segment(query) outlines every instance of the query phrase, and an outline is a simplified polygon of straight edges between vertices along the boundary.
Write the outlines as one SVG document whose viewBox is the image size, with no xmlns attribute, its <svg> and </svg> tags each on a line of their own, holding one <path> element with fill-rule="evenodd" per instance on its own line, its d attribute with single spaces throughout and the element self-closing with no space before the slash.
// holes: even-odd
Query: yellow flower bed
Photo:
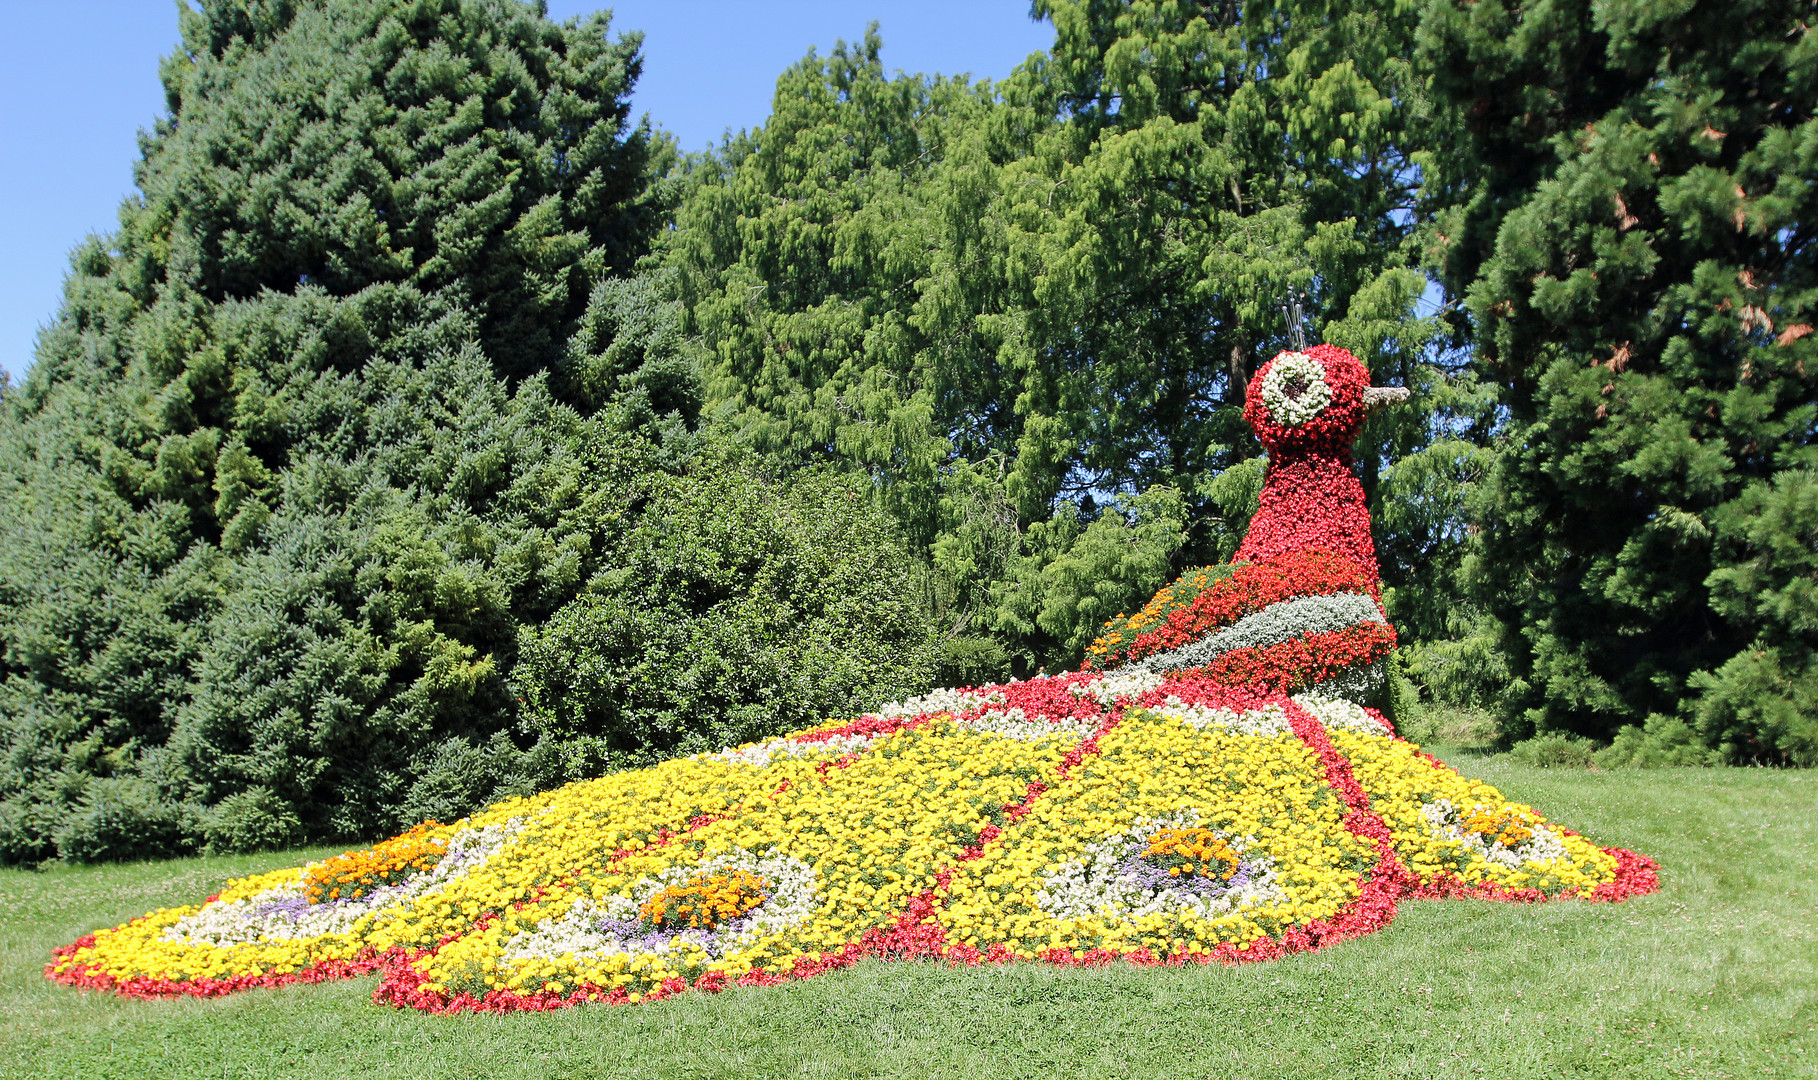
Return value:
<svg viewBox="0 0 1818 1080">
<path fill-rule="evenodd" d="M 481 994 L 492 988 L 521 993 L 582 984 L 646 992 L 672 979 L 693 980 L 710 971 L 735 979 L 753 970 L 780 973 L 848 944 L 868 930 L 886 926 L 916 897 L 937 887 L 937 873 L 976 843 L 1004 806 L 1022 800 L 1031 781 L 1054 783 L 1061 758 L 1077 738 L 1013 739 L 966 728 L 944 718 L 881 739 L 847 767 L 793 778 L 787 788 L 746 804 L 742 812 L 695 829 L 681 842 L 649 847 L 620 860 L 571 875 L 541 898 L 415 962 L 429 990 Z M 716 956 L 713 944 L 678 935 L 649 940 L 649 952 L 622 952 L 614 942 L 582 936 L 594 949 L 545 955 L 522 949 L 525 937 L 573 912 L 577 904 L 632 900 L 640 884 L 656 881 L 665 872 L 739 854 L 791 857 L 812 870 L 815 901 L 797 921 L 735 944 Z"/>
<path fill-rule="evenodd" d="M 1008 943 L 1019 957 L 1065 951 L 1150 949 L 1158 953 L 1208 951 L 1221 942 L 1251 942 L 1297 923 L 1330 917 L 1359 893 L 1358 875 L 1376 862 L 1373 850 L 1342 827 L 1344 808 L 1326 783 L 1312 752 L 1292 734 L 1250 735 L 1190 727 L 1166 711 L 1129 711 L 1122 723 L 1101 740 L 1099 755 L 1085 760 L 1071 783 L 1040 801 L 981 858 L 965 864 L 953 881 L 945 920 L 957 940 L 981 949 Z M 1189 822 L 1239 846 L 1244 863 L 1269 863 L 1273 885 L 1252 904 L 1206 917 L 1188 906 L 1167 904 L 1134 918 L 1113 908 L 1087 912 L 1090 903 L 1067 903 L 1066 889 L 1108 895 L 1085 865 L 1068 880 L 1049 883 L 1069 862 L 1082 863 L 1089 847 L 1144 829 L 1144 821 L 1159 827 L 1125 844 L 1124 861 L 1150 854 L 1156 836 Z"/>
<path fill-rule="evenodd" d="M 142 996 L 200 994 L 383 969 L 378 1000 L 431 1010 L 545 1008 L 581 1000 L 627 1001 L 817 973 L 872 955 L 944 956 L 964 963 L 1038 957 L 1060 962 L 1266 959 L 1368 933 L 1392 920 L 1398 896 L 1618 899 L 1657 887 L 1652 864 L 1631 852 L 1605 851 L 1391 737 L 1379 716 L 1345 701 L 1237 694 L 1198 675 L 1082 674 L 931 695 L 851 722 L 504 801 L 453 825 L 425 824 L 372 848 L 234 882 L 203 904 L 162 910 L 59 949 L 47 973 L 61 981 Z"/>
<path fill-rule="evenodd" d="M 1334 746 L 1350 760 L 1353 772 L 1392 835 L 1394 848 L 1406 866 L 1426 885 L 1454 881 L 1465 886 L 1489 885 L 1513 891 L 1536 890 L 1543 894 L 1588 897 L 1615 877 L 1617 860 L 1592 842 L 1549 823 L 1530 807 L 1509 802 L 1496 787 L 1466 777 L 1421 755 L 1418 745 L 1345 729 L 1330 732 Z M 1542 853 L 1556 856 L 1538 862 L 1520 858 L 1545 836 L 1558 843 Z M 1448 804 L 1459 836 L 1451 839 L 1435 819 L 1447 818 L 1430 808 Z"/>
</svg>

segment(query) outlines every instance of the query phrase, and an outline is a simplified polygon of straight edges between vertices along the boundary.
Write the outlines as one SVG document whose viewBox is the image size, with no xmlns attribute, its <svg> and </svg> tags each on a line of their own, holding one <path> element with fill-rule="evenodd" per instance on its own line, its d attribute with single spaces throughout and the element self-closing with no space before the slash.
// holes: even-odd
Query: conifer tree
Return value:
<svg viewBox="0 0 1818 1080">
<path fill-rule="evenodd" d="M 1436 2 L 1423 22 L 1423 62 L 1433 73 L 1433 97 L 1456 130 L 1457 148 L 1426 157 L 1428 190 L 1446 206 L 1436 217 L 1436 258 L 1455 293 L 1467 295 L 1481 370 L 1501 386 L 1510 424 L 1489 484 L 1478 588 L 1501 626 L 1512 677 L 1503 705 L 1511 736 L 1558 731 L 1604 738 L 1651 715 L 1685 715 L 1728 757 L 1818 761 L 1816 634 L 1806 597 L 1817 519 L 1811 497 L 1818 363 L 1811 327 L 1818 322 L 1818 44 L 1809 31 L 1811 5 L 1783 0 L 1518 4 Z"/>
<path fill-rule="evenodd" d="M 40 341 L 36 365 L 0 411 L 0 861 L 94 859 L 374 836 L 559 778 L 560 749 L 519 723 L 518 638 L 589 593 L 641 595 L 657 563 L 620 565 L 643 508 L 663 505 L 666 477 L 687 471 L 701 399 L 696 357 L 677 331 L 673 286 L 662 274 L 627 276 L 666 211 L 667 142 L 627 119 L 638 37 L 611 38 L 605 15 L 556 24 L 520 0 L 213 0 L 181 10 L 182 45 L 161 68 L 170 112 L 148 136 L 119 230 L 76 251 L 62 309 Z M 719 695 L 737 709 L 749 693 L 788 723 L 804 708 L 870 706 L 845 669 L 822 680 L 782 659 Z M 886 605 L 852 661 L 869 672 L 894 655 L 913 690 L 924 623 L 914 605 Z M 760 623 L 751 585 L 668 610 L 735 636 Z M 888 563 L 889 533 L 838 528 L 848 500 L 835 501 L 825 527 Z M 704 536 L 704 561 L 746 543 L 733 529 Z M 910 595 L 908 583 L 885 575 L 876 590 Z"/>
</svg>

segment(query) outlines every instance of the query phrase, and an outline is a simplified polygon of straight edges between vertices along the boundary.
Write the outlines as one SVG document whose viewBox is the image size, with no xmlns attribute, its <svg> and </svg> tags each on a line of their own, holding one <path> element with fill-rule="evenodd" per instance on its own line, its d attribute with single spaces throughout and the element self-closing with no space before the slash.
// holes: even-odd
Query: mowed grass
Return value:
<svg viewBox="0 0 1818 1080">
<path fill-rule="evenodd" d="M 876 963 L 776 988 L 695 994 L 647 1006 L 576 1008 L 548 1014 L 434 1017 L 371 1004 L 372 979 L 246 993 L 219 1000 L 133 1001 L 56 986 L 40 974 L 51 948 L 156 907 L 197 900 L 232 877 L 328 854 L 324 851 L 0 874 L 0 1078 L 219 1077 L 872 1077 L 1816 1077 L 1818 1064 L 1818 773 L 1739 769 L 1611 773 L 1550 771 L 1460 752 L 1454 763 L 1606 844 L 1636 848 L 1661 862 L 1663 892 L 1614 906 L 1568 902 L 1531 906 L 1467 902 L 1408 902 L 1387 931 L 1312 955 L 1234 969 L 1061 969 L 1032 964 L 964 969 L 929 963 Z"/>
</svg>

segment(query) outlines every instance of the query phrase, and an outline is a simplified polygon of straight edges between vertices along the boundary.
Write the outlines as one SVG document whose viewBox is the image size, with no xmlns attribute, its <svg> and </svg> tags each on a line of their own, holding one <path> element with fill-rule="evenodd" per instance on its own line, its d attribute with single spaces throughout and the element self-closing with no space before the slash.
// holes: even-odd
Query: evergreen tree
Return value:
<svg viewBox="0 0 1818 1080">
<path fill-rule="evenodd" d="M 1457 134 L 1456 153 L 1433 152 L 1423 161 L 1437 213 L 1435 262 L 1468 303 L 1482 372 L 1501 386 L 1509 423 L 1489 484 L 1479 591 L 1501 627 L 1512 678 L 1502 704 L 1511 737 L 1560 731 L 1604 738 L 1653 714 L 1686 716 L 1729 757 L 1818 761 L 1816 635 L 1804 597 L 1817 521 L 1808 476 L 1818 461 L 1812 328 L 1817 301 L 1818 45 L 1809 33 L 1810 5 L 1783 0 L 1730 3 L 1566 2 L 1527 6 L 1488 0 L 1429 7 L 1421 33 L 1435 100 Z"/>
<path fill-rule="evenodd" d="M 625 276 L 664 214 L 668 144 L 626 121 L 638 39 L 610 40 L 605 16 L 558 25 L 518 0 L 214 0 L 180 15 L 184 44 L 162 67 L 171 112 L 144 141 L 138 195 L 123 206 L 119 232 L 77 250 L 59 317 L 41 338 L 37 363 L 0 413 L 0 860 L 112 858 L 374 836 L 562 777 L 561 749 L 519 722 L 519 637 L 588 595 L 649 592 L 637 571 L 641 517 L 690 461 L 701 398 L 697 358 L 681 334 L 669 275 Z M 876 705 L 846 669 L 822 683 L 781 657 L 769 683 L 754 678 L 719 695 L 728 709 L 770 696 L 772 711 Z M 896 603 L 863 626 L 903 654 L 910 683 L 925 628 L 918 609 Z M 848 528 L 844 501 L 824 506 L 827 560 L 853 555 L 832 541 L 845 537 L 888 566 L 889 535 Z M 778 569 L 731 527 L 712 534 L 701 560 L 737 551 L 760 580 Z M 719 615 L 726 636 L 761 631 L 773 618 L 752 604 Z M 658 746 L 665 734 L 648 725 L 619 733 Z M 901 578 L 867 593 L 916 595 Z"/>
</svg>

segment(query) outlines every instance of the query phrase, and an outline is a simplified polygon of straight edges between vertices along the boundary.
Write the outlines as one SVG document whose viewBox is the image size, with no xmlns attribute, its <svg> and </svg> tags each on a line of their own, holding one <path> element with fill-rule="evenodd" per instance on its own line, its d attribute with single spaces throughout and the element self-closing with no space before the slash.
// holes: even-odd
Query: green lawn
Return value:
<svg viewBox="0 0 1818 1080">
<path fill-rule="evenodd" d="M 1058 969 L 1034 964 L 976 969 L 877 963 L 777 988 L 694 994 L 648 1006 L 578 1008 L 542 1015 L 431 1017 L 370 1004 L 373 979 L 246 993 L 220 1000 L 132 1001 L 66 989 L 41 977 L 50 948 L 157 907 L 200 898 L 231 877 L 318 856 L 320 852 L 0 873 L 0 1078 L 205 1077 L 741 1077 L 754 1076 L 1065 1077 L 1818 1077 L 1818 773 L 1737 769 L 1610 773 L 1545 771 L 1460 752 L 1454 763 L 1602 842 L 1650 853 L 1662 864 L 1663 892 L 1614 906 L 1567 902 L 1529 907 L 1473 902 L 1408 902 L 1388 931 L 1323 952 L 1235 970 Z"/>
</svg>

